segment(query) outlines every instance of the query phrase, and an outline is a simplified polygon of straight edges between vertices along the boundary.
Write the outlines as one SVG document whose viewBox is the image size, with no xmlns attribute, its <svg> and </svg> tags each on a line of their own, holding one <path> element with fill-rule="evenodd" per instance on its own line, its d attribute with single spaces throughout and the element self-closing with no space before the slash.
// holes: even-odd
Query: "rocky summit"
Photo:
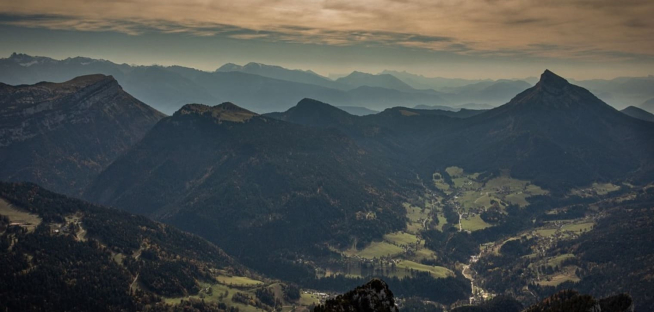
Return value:
<svg viewBox="0 0 654 312">
<path fill-rule="evenodd" d="M 394 295 L 385 282 L 379 279 L 373 279 L 368 283 L 333 299 L 327 300 L 325 304 L 315 308 L 314 312 L 377 312 L 397 312 L 399 311 L 395 303 Z"/>
</svg>

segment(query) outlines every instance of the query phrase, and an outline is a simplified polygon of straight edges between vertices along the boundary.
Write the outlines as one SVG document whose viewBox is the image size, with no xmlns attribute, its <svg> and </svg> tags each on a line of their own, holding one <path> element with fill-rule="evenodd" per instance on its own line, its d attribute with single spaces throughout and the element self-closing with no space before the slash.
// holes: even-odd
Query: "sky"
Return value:
<svg viewBox="0 0 654 312">
<path fill-rule="evenodd" d="M 356 70 L 376 73 L 385 69 L 407 71 L 428 76 L 468 78 L 520 78 L 539 75 L 545 68 L 575 79 L 612 78 L 619 76 L 646 76 L 654 73 L 654 1 L 647 0 L 309 0 L 22 0 L 0 0 L 0 57 L 16 52 L 58 58 L 84 56 L 131 64 L 182 65 L 211 71 L 227 62 L 243 64 L 251 61 L 302 69 L 310 69 L 324 75 L 343 74 Z"/>
</svg>

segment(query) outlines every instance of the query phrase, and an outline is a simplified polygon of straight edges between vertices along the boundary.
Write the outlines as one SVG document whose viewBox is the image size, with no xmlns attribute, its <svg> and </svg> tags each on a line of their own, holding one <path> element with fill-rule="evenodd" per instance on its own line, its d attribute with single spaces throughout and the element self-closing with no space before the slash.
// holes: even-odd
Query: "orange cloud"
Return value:
<svg viewBox="0 0 654 312">
<path fill-rule="evenodd" d="M 276 40 L 337 45 L 368 43 L 392 44 L 415 48 L 450 51 L 467 54 L 473 53 L 504 55 L 513 53 L 536 56 L 567 58 L 589 57 L 600 58 L 624 58 L 633 55 L 654 57 L 654 1 L 644 0 L 372 0 L 243 0 L 236 1 L 208 0 L 125 0 L 114 1 L 94 0 L 0 0 L 0 14 L 28 17 L 42 15 L 61 17 L 46 19 L 14 19 L 3 23 L 24 26 L 87 31 L 110 30 L 136 35 L 146 29 L 168 32 L 186 32 L 200 36 L 216 35 L 231 27 L 244 31 L 227 35 L 233 38 L 248 40 Z"/>
</svg>

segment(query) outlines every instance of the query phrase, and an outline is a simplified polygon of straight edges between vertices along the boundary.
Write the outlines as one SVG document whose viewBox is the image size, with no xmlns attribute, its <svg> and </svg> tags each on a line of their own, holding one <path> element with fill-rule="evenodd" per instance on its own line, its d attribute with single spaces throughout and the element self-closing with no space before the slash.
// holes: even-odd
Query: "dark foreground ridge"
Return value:
<svg viewBox="0 0 654 312">
<path fill-rule="evenodd" d="M 338 312 L 355 311 L 368 312 L 372 311 L 385 312 L 395 312 L 399 311 L 395 303 L 394 295 L 385 282 L 379 279 L 374 279 L 367 283 L 333 299 L 327 300 L 325 304 L 315 308 L 313 312 Z"/>
<path fill-rule="evenodd" d="M 477 306 L 464 306 L 453 309 L 452 312 L 573 312 L 625 312 L 634 311 L 633 299 L 628 294 L 621 294 L 598 299 L 588 295 L 583 295 L 574 290 L 563 290 L 523 310 L 521 304 L 514 299 L 506 296 L 499 296 Z M 374 279 L 366 284 L 333 299 L 327 300 L 325 304 L 315 307 L 314 312 L 374 312 L 400 311 L 395 303 L 394 295 L 385 282 L 379 279 Z"/>
</svg>

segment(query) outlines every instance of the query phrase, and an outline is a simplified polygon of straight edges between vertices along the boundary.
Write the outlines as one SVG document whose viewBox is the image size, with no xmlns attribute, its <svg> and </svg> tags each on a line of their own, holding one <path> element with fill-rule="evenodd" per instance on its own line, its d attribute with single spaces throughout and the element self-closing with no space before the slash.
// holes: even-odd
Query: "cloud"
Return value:
<svg viewBox="0 0 654 312">
<path fill-rule="evenodd" d="M 367 0 L 228 0 L 123 0 L 115 1 L 93 0 L 0 0 L 0 23 L 17 26 L 86 31 L 113 31 L 136 35 L 148 32 L 183 33 L 199 36 L 223 35 L 232 38 L 246 40 L 263 40 L 336 45 L 390 45 L 467 54 L 495 56 L 519 55 L 537 57 L 619 59 L 638 57 L 654 57 L 654 2 L 649 0 Z"/>
</svg>

